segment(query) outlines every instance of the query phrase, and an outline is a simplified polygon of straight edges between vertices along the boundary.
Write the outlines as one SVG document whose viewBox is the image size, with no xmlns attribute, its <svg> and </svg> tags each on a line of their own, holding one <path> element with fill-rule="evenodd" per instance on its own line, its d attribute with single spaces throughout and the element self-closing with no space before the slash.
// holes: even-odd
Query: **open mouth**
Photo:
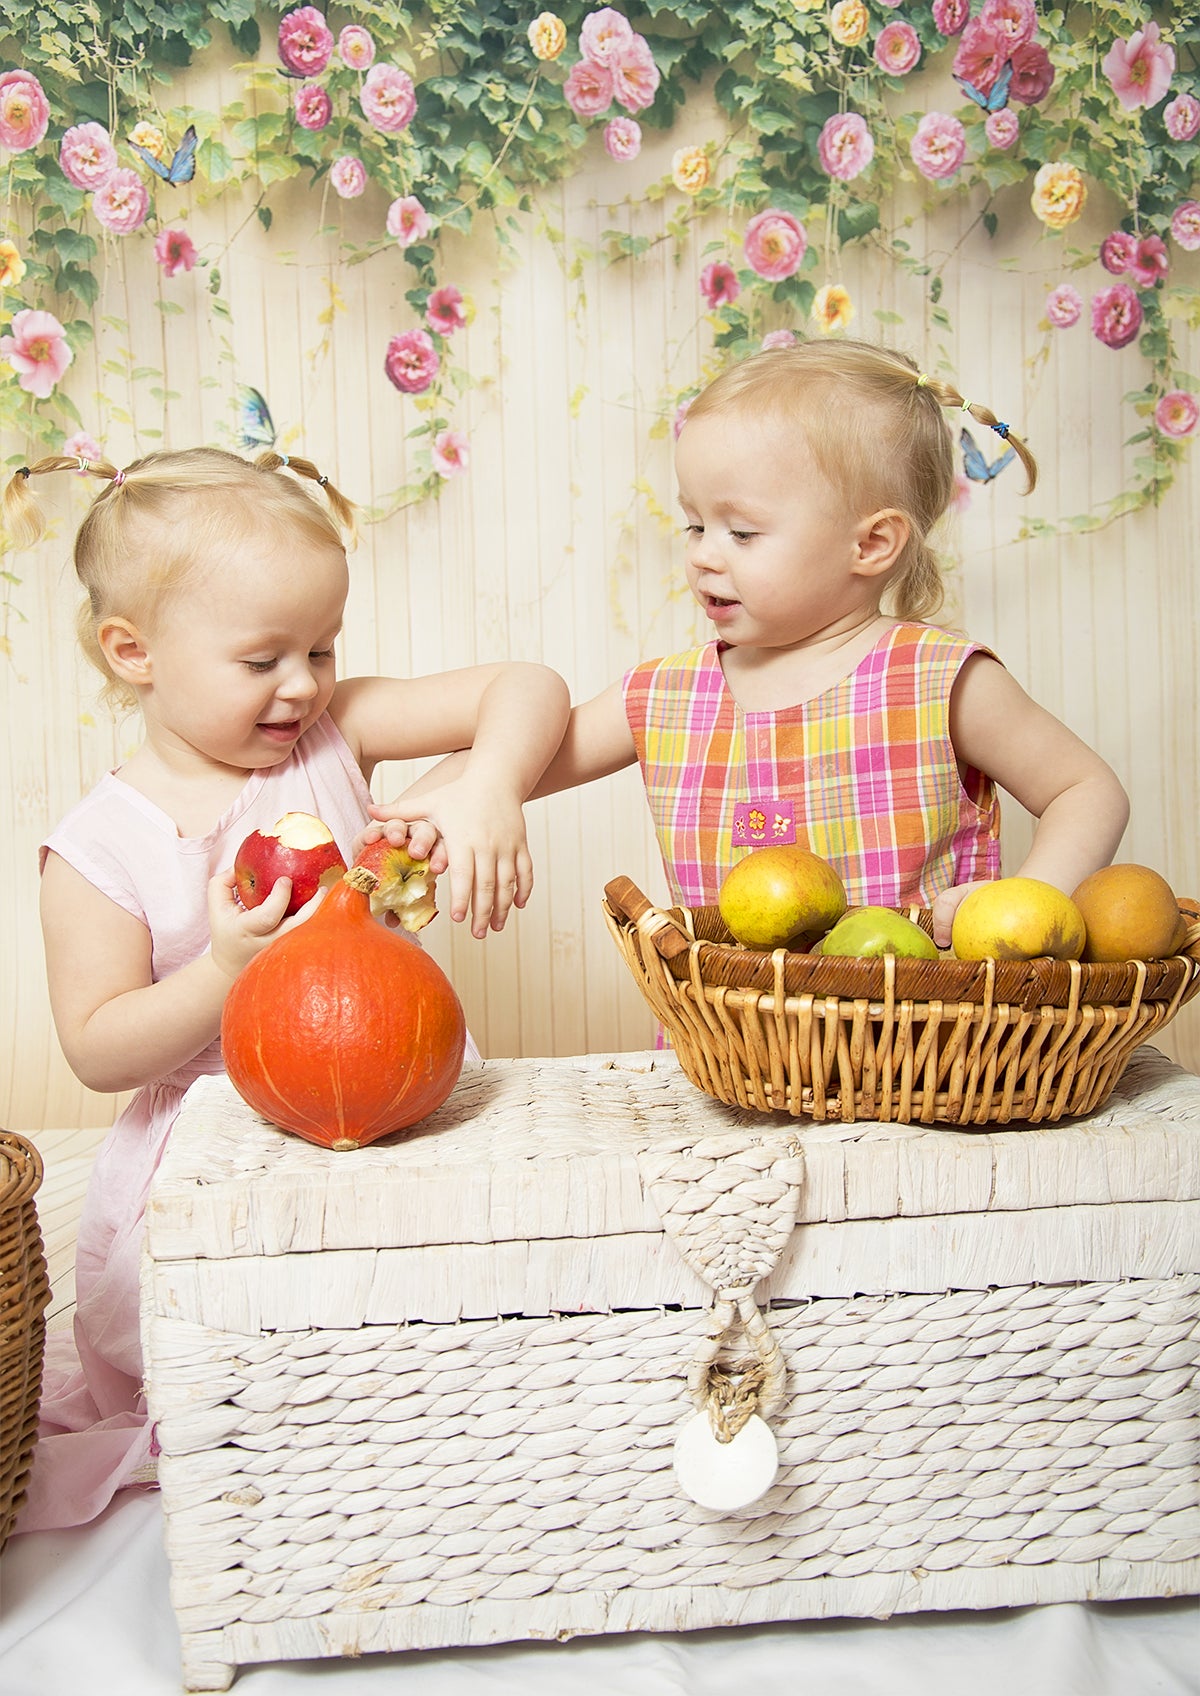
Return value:
<svg viewBox="0 0 1200 1696">
<path fill-rule="evenodd" d="M 300 733 L 301 723 L 299 719 L 275 723 L 262 722 L 257 726 L 264 735 L 279 741 L 294 740 Z"/>
</svg>

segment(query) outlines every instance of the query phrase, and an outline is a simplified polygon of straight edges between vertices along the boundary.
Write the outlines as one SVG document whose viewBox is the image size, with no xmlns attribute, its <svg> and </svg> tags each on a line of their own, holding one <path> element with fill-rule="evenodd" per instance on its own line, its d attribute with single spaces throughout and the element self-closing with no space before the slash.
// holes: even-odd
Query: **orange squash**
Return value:
<svg viewBox="0 0 1200 1696">
<path fill-rule="evenodd" d="M 272 1123 L 334 1151 L 355 1149 L 425 1118 L 448 1097 L 460 1073 L 465 1049 L 465 1018 L 458 997 L 442 970 L 414 941 L 372 919 L 369 896 L 377 881 L 370 871 L 356 866 L 334 885 L 311 918 L 273 942 L 240 973 L 226 998 L 220 1036 L 228 1075 L 243 1099 Z"/>
</svg>

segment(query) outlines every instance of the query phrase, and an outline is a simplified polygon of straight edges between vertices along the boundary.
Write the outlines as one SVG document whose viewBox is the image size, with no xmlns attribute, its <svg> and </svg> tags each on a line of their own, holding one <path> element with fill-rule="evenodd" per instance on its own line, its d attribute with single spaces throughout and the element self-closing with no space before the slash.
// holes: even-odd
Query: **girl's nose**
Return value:
<svg viewBox="0 0 1200 1696">
<path fill-rule="evenodd" d="M 298 664 L 289 668 L 285 675 L 281 680 L 278 692 L 286 700 L 308 701 L 314 698 L 319 688 L 319 683 L 310 666 L 303 664 Z"/>
</svg>

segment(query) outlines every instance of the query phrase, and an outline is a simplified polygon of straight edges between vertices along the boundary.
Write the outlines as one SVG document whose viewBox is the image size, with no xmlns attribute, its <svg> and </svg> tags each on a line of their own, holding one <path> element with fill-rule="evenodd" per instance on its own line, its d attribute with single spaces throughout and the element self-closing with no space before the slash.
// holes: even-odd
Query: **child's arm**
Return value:
<svg viewBox="0 0 1200 1696">
<path fill-rule="evenodd" d="M 57 854 L 50 852 L 41 879 L 41 913 L 51 1008 L 61 1047 L 76 1076 L 91 1089 L 107 1094 L 142 1086 L 168 1074 L 195 1056 L 218 1034 L 224 1000 L 235 975 L 278 933 L 291 882 L 282 878 L 262 905 L 247 913 L 234 901 L 232 872 L 213 877 L 208 887 L 212 950 L 155 984 L 151 977 L 151 936 L 146 926 L 107 897 Z M 287 929 L 309 915 L 316 899 L 288 921 Z"/>
<path fill-rule="evenodd" d="M 388 808 L 388 817 L 409 824 L 408 847 L 415 858 L 430 852 L 439 834 L 445 840 L 453 919 L 462 920 L 470 910 L 474 935 L 502 928 L 511 905 L 524 906 L 533 883 L 521 806 L 559 744 L 570 706 L 566 685 L 555 671 L 537 664 L 507 663 L 475 667 L 412 680 L 369 678 L 347 680 L 336 689 L 330 711 L 368 778 L 377 762 L 462 751 L 452 768 L 439 768 L 439 781 L 424 783 L 418 800 L 409 790 Z"/>
<path fill-rule="evenodd" d="M 1086 875 L 1111 861 L 1127 824 L 1130 807 L 1124 789 L 1107 763 L 1055 717 L 1031 699 L 1000 663 L 979 653 L 967 661 L 955 685 L 950 708 L 950 734 L 960 762 L 981 769 L 1039 820 L 1028 855 L 1012 874 L 1036 878 L 1071 894 Z M 962 885 L 943 893 L 934 904 L 935 941 L 948 943 L 953 913 L 971 885 Z"/>
<path fill-rule="evenodd" d="M 591 701 L 572 707 L 560 745 L 526 798 L 537 798 L 607 776 L 635 762 L 637 753 L 624 711 L 622 685 L 618 682 Z M 406 841 L 415 858 L 432 853 L 433 870 L 445 869 L 444 849 L 428 816 L 434 809 L 429 799 L 462 777 L 468 756 L 460 751 L 445 758 L 415 781 L 396 802 L 371 807 L 371 814 L 380 824 L 368 826 L 360 839 L 365 842 L 384 834 L 399 844 Z"/>
</svg>

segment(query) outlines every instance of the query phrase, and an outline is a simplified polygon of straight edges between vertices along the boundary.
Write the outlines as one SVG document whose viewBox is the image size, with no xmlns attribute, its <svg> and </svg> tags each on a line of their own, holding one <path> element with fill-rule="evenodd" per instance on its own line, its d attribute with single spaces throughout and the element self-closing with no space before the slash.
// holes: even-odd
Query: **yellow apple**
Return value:
<svg viewBox="0 0 1200 1696">
<path fill-rule="evenodd" d="M 1048 956 L 1062 961 L 1080 958 L 1087 940 L 1083 916 L 1070 897 L 1055 887 L 1040 880 L 1016 876 L 982 884 L 970 891 L 956 910 L 952 926 L 953 954 L 962 959 L 1025 960 Z"/>
<path fill-rule="evenodd" d="M 822 935 L 838 921 L 847 907 L 846 891 L 838 873 L 828 862 L 800 845 L 771 845 L 751 852 L 731 869 L 720 887 L 718 905 L 723 920 L 736 939 L 748 948 L 771 949 L 805 938 Z"/>
</svg>

